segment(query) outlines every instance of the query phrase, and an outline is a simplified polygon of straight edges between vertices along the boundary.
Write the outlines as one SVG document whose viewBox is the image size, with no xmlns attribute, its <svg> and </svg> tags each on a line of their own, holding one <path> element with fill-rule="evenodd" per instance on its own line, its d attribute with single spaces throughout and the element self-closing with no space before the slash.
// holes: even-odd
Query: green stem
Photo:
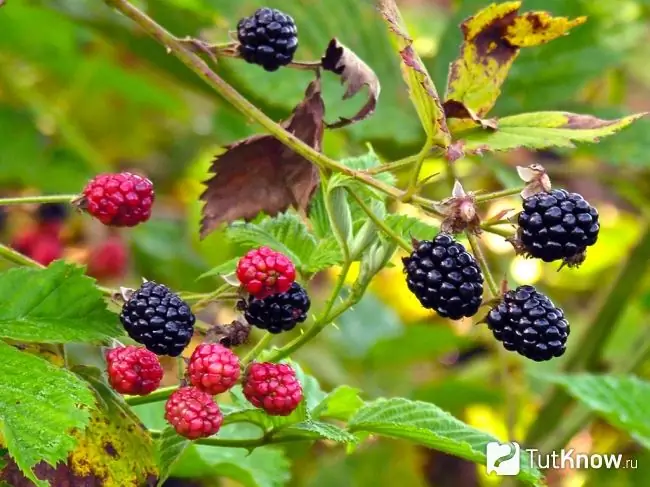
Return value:
<svg viewBox="0 0 650 487">
<path fill-rule="evenodd" d="M 489 233 L 495 234 L 501 236 L 505 238 L 510 238 L 514 236 L 515 232 L 511 230 L 511 231 L 505 230 L 507 229 L 502 229 L 495 226 L 482 224 L 481 229 Z"/>
<path fill-rule="evenodd" d="M 419 160 L 420 154 L 415 154 L 399 160 L 384 164 L 380 166 L 368 169 L 366 173 L 374 175 L 395 170 L 401 169 L 407 167 L 411 165 Z"/>
<path fill-rule="evenodd" d="M 50 195 L 28 196 L 18 197 L 0 198 L 0 206 L 25 204 L 52 203 L 70 203 L 80 195 L 72 194 L 65 194 L 63 195 Z"/>
<path fill-rule="evenodd" d="M 589 330 L 581 336 L 579 342 L 573 344 L 572 348 L 574 352 L 565 365 L 564 372 L 570 372 L 589 371 L 596 370 L 601 356 L 609 338 L 616 328 L 615 326 L 626 307 L 629 300 L 634 296 L 639 280 L 644 274 L 650 262 L 650 225 L 646 224 L 636 246 L 631 252 L 627 261 L 612 284 L 606 297 L 598 301 L 601 305 L 593 316 L 592 324 L 584 329 Z M 526 439 L 526 444 L 534 444 L 538 443 L 549 434 L 557 418 L 562 416 L 563 412 L 572 401 L 570 397 L 559 387 L 554 387 L 548 399 L 537 415 L 538 419 L 531 428 Z"/>
<path fill-rule="evenodd" d="M 486 259 L 481 249 L 477 237 L 469 231 L 466 234 L 475 257 L 482 270 L 488 287 L 493 297 L 498 297 L 500 293 L 495 280 L 490 270 Z"/>
<path fill-rule="evenodd" d="M 44 266 L 30 258 L 5 245 L 0 244 L 0 257 L 13 263 L 18 265 L 37 268 L 44 268 Z"/>
<path fill-rule="evenodd" d="M 273 338 L 273 334 L 266 332 L 253 348 L 247 353 L 241 361 L 241 365 L 244 367 L 251 362 L 256 359 L 263 350 L 269 345 Z"/>
<path fill-rule="evenodd" d="M 274 444 L 305 441 L 313 441 L 313 438 L 309 438 L 304 436 L 286 436 L 275 438 L 266 435 L 258 438 L 244 439 L 237 439 L 213 437 L 194 440 L 194 443 L 204 445 L 223 447 L 243 448 L 248 449 L 262 446 L 270 444 Z M 149 430 L 149 433 L 152 438 L 159 438 L 162 434 L 162 432 L 157 430 Z"/>
<path fill-rule="evenodd" d="M 406 200 L 417 191 L 418 187 L 418 183 L 421 169 L 426 158 L 431 152 L 434 143 L 431 138 L 427 137 L 427 139 L 423 147 L 420 152 L 419 152 L 415 161 L 415 166 L 412 171 L 405 197 L 404 199 Z"/>
<path fill-rule="evenodd" d="M 353 191 L 348 189 L 348 193 L 356 202 L 368 216 L 376 226 L 380 229 L 399 246 L 406 251 L 410 253 L 413 249 L 412 245 L 410 245 L 399 235 L 395 232 L 382 221 L 363 200 L 358 194 Z"/>
<path fill-rule="evenodd" d="M 168 387 L 161 388 L 145 396 L 130 396 L 125 398 L 125 402 L 131 406 L 147 404 L 160 401 L 165 400 L 174 392 L 178 389 L 178 386 L 170 386 Z"/>
<path fill-rule="evenodd" d="M 476 196 L 475 203 L 480 203 L 499 199 L 515 195 L 517 195 L 521 192 L 523 188 L 512 188 Z"/>
<path fill-rule="evenodd" d="M 231 86 L 209 68 L 206 63 L 183 44 L 182 40 L 177 38 L 140 10 L 126 0 L 104 0 L 106 4 L 114 8 L 133 21 L 146 33 L 157 41 L 215 90 L 227 101 L 237 109 L 248 119 L 255 121 L 282 143 L 301 156 L 321 168 L 345 174 L 396 199 L 402 199 L 404 192 L 375 178 L 363 171 L 357 171 L 347 167 L 317 151 L 283 128 L 252 104 Z"/>
</svg>

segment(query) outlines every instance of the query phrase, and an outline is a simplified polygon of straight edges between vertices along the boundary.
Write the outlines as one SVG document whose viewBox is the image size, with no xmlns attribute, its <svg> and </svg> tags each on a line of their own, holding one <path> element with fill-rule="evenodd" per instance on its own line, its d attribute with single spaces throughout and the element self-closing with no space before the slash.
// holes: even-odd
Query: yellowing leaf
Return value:
<svg viewBox="0 0 650 487">
<path fill-rule="evenodd" d="M 458 143 L 465 153 L 478 153 L 490 151 L 504 151 L 522 147 L 538 149 L 550 147 L 574 147 L 573 142 L 584 142 L 593 143 L 598 142 L 600 138 L 610 135 L 626 127 L 646 113 L 641 113 L 614 120 L 604 120 L 588 115 L 582 115 L 565 112 L 534 112 L 506 117 L 499 120 L 499 128 L 494 131 L 487 131 L 480 128 L 476 128 L 462 132 L 459 136 L 461 139 Z"/>
<path fill-rule="evenodd" d="M 460 57 L 452 63 L 448 79 L 445 107 L 452 102 L 463 104 L 466 110 L 454 110 L 458 114 L 475 114 L 475 117 L 461 116 L 448 113 L 450 129 L 454 132 L 473 127 L 491 110 L 500 94 L 500 89 L 521 47 L 536 46 L 550 41 L 564 35 L 573 27 L 582 23 L 586 20 L 583 16 L 572 20 L 562 17 L 552 17 L 546 12 L 530 12 L 521 15 L 517 14 L 522 2 L 516 1 L 490 5 L 465 21 L 461 25 L 464 38 Z"/>
<path fill-rule="evenodd" d="M 446 148 L 450 143 L 451 137 L 447 126 L 446 119 L 436 88 L 419 56 L 412 47 L 413 41 L 405 30 L 399 11 L 394 0 L 380 0 L 380 11 L 395 39 L 400 56 L 402 75 L 408 87 L 410 96 L 428 138 L 435 144 Z"/>
</svg>

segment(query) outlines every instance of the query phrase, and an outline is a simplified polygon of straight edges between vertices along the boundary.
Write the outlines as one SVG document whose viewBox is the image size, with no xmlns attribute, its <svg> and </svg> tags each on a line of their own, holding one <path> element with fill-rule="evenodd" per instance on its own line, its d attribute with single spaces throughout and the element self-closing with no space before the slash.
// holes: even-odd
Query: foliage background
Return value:
<svg viewBox="0 0 650 487">
<path fill-rule="evenodd" d="M 217 280 L 196 280 L 201 273 L 240 254 L 243 248 L 232 244 L 220 232 L 198 241 L 198 200 L 210 161 L 223 145 L 258 131 L 171 56 L 98 1 L 10 1 L 0 12 L 0 191 L 5 194 L 77 192 L 95 172 L 134 168 L 149 175 L 156 183 L 158 201 L 152 221 L 124 234 L 131 251 L 130 274 L 120 283 L 135 284 L 142 275 L 178 289 L 201 292 L 213 289 Z M 498 361 L 486 336 L 468 323 L 442 321 L 421 309 L 407 291 L 399 264 L 382 272 L 363 301 L 339 320 L 337 326 L 294 357 L 328 389 L 344 383 L 363 389 L 368 397 L 401 396 L 433 402 L 480 429 L 505 437 L 505 388 L 515 391 L 522 433 L 534 418 L 546 387 L 533 376 L 554 370 L 562 361 L 532 365 L 512 357 L 509 382 L 500 381 Z M 539 161 L 547 167 L 555 185 L 578 191 L 599 207 L 603 221 L 600 240 L 581 269 L 557 273 L 554 265 L 516 258 L 500 238 L 486 235 L 493 269 L 514 283 L 535 283 L 566 311 L 576 336 L 586 332 L 600 298 L 637 239 L 650 197 L 650 122 L 642 120 L 615 137 L 571 151 L 516 152 L 457 162 L 467 190 L 515 186 L 514 166 Z M 650 5 L 647 1 L 526 0 L 524 10 L 541 9 L 572 17 L 587 14 L 589 21 L 568 36 L 541 47 L 521 51 L 493 113 L 500 116 L 535 110 L 568 110 L 611 118 L 649 109 Z M 257 459 L 234 450 L 217 459 L 199 448 L 183 458 L 174 472 L 177 477 L 203 477 L 203 485 L 236 482 L 252 486 L 283 485 L 308 486 L 353 485 L 466 486 L 495 484 L 474 465 L 402 442 L 385 440 L 369 443 L 349 457 L 342 448 L 321 441 L 308 450 L 296 445 Z M 282 8 L 296 17 L 300 33 L 299 59 L 317 59 L 333 35 L 357 52 L 378 73 L 383 90 L 375 116 L 347 130 L 327 133 L 323 150 L 336 159 L 366 153 L 368 141 L 385 161 L 417 153 L 424 137 L 407 95 L 385 27 L 369 0 L 269 0 L 263 4 Z M 399 1 L 420 55 L 442 89 L 449 63 L 457 56 L 460 43 L 459 21 L 491 2 L 483 0 L 441 1 Z M 201 35 L 208 40 L 223 41 L 238 18 L 263 5 L 259 0 L 157 0 L 139 3 L 155 19 L 177 35 Z M 554 472 L 548 480 L 553 485 L 646 485 L 650 480 L 650 456 L 626 436 L 599 422 L 571 440 L 578 451 L 622 451 L 638 460 L 639 469 L 626 471 Z M 273 118 L 282 120 L 299 100 L 311 75 L 287 69 L 271 75 L 237 61 L 223 60 L 217 71 Z M 647 270 L 640 268 L 606 356 L 614 364 L 624 359 L 632 336 L 647 324 L 650 301 Z M 74 214 L 66 225 L 66 259 L 84 263 L 92 246 L 105 235 L 88 219 Z M 363 100 L 340 101 L 343 88 L 329 76 L 324 84 L 329 119 L 353 112 Z M 31 223 L 30 211 L 12 210 L 1 241 L 6 242 Z M 203 319 L 217 323 L 232 319 L 233 309 L 210 308 Z M 311 291 L 316 300 L 326 292 L 335 271 L 318 277 Z M 428 196 L 439 199 L 448 195 L 447 184 L 434 182 L 427 187 Z M 517 205 L 515 198 L 485 208 L 488 215 Z M 440 171 L 444 162 L 431 158 L 424 167 L 431 174 Z M 219 465 L 231 465 L 225 455 L 238 455 L 236 472 Z M 158 415 L 143 406 L 137 411 L 146 418 Z"/>
</svg>

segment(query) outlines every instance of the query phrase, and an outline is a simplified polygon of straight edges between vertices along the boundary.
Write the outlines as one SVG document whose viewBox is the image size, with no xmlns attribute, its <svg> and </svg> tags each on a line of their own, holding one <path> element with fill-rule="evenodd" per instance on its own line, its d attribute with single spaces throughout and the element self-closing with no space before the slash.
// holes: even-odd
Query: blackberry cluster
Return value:
<svg viewBox="0 0 650 487">
<path fill-rule="evenodd" d="M 548 297 L 537 291 L 534 287 L 526 285 L 509 291 L 504 295 L 501 302 L 491 309 L 487 317 L 487 323 L 495 338 L 503 343 L 504 347 L 510 351 L 514 351 L 534 361 L 544 361 L 563 355 L 565 351 L 567 338 L 570 332 L 570 327 L 564 316 L 562 309 L 555 307 Z"/>
<path fill-rule="evenodd" d="M 195 318 L 188 305 L 176 294 L 163 285 L 148 281 L 135 291 L 124 305 L 120 315 L 120 319 L 129 336 L 134 340 L 144 345 L 149 350 L 159 355 L 179 356 L 188 344 L 193 334 L 193 329 Z"/>
<path fill-rule="evenodd" d="M 547 192 L 537 193 L 525 199 L 523 203 L 523 209 L 518 218 L 519 227 L 518 234 L 518 239 L 526 254 L 532 257 L 539 258 L 546 262 L 562 260 L 571 265 L 579 264 L 584 260 L 586 248 L 596 243 L 599 231 L 598 212 L 579 194 L 560 189 Z"/>
<path fill-rule="evenodd" d="M 238 23 L 237 28 L 238 39 L 240 43 L 239 52 L 243 59 L 249 63 L 261 65 L 265 70 L 270 72 L 275 71 L 280 67 L 290 63 L 298 46 L 297 28 L 292 17 L 278 10 L 269 8 L 260 8 L 252 16 L 241 19 Z"/>
<path fill-rule="evenodd" d="M 293 329 L 297 324 L 305 321 L 311 303 L 306 290 L 295 281 L 291 286 L 289 290 L 283 293 L 273 295 L 260 299 L 250 296 L 247 302 L 240 300 L 239 307 L 245 311 L 245 318 L 249 324 L 276 334 Z"/>
<path fill-rule="evenodd" d="M 422 306 L 428 309 L 433 309 L 442 317 L 456 320 L 465 317 L 470 317 L 476 314 L 481 304 L 483 289 L 483 277 L 473 256 L 468 253 L 462 244 L 455 241 L 452 236 L 442 233 L 437 235 L 433 241 L 424 240 L 419 242 L 409 257 L 403 259 L 404 266 L 407 276 L 407 286 L 415 294 Z"/>
</svg>

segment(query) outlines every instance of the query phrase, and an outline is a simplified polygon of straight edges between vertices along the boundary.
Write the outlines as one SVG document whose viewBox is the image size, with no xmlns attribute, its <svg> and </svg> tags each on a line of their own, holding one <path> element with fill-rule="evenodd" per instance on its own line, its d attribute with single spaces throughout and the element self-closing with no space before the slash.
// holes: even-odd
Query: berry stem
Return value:
<svg viewBox="0 0 650 487">
<path fill-rule="evenodd" d="M 223 79 L 210 69 L 207 63 L 186 46 L 181 39 L 177 38 L 132 4 L 127 0 L 104 0 L 107 5 L 117 10 L 137 24 L 143 31 L 156 40 L 179 59 L 183 64 L 195 73 L 247 118 L 255 121 L 286 146 L 298 154 L 322 169 L 343 173 L 396 199 L 402 199 L 403 191 L 374 178 L 365 172 L 354 170 L 328 157 L 314 149 L 276 123 L 251 103 Z"/>
<path fill-rule="evenodd" d="M 501 236 L 505 238 L 510 238 L 514 236 L 514 232 L 513 231 L 509 231 L 505 229 L 499 228 L 497 226 L 486 224 L 481 224 L 481 229 L 489 233 L 492 233 Z"/>
<path fill-rule="evenodd" d="M 493 276 L 490 271 L 487 261 L 483 253 L 477 238 L 475 235 L 468 231 L 466 234 L 474 255 L 484 275 L 489 290 L 490 290 L 492 297 L 499 297 L 499 289 Z"/>
<path fill-rule="evenodd" d="M 418 153 L 404 158 L 399 160 L 387 163 L 374 168 L 371 168 L 366 171 L 369 174 L 374 175 L 395 170 L 401 169 L 409 166 L 417 162 L 420 154 Z"/>
<path fill-rule="evenodd" d="M 63 195 L 50 195 L 28 196 L 0 198 L 0 206 L 17 205 L 22 204 L 57 203 L 70 203 L 80 195 L 74 194 L 65 194 Z"/>
<path fill-rule="evenodd" d="M 18 265 L 42 269 L 44 266 L 30 258 L 19 252 L 5 245 L 0 244 L 0 257 L 1 257 L 8 261 Z"/>
<path fill-rule="evenodd" d="M 244 448 L 248 449 L 271 444 L 305 441 L 313 441 L 313 439 L 305 436 L 285 436 L 277 438 L 274 438 L 270 435 L 265 435 L 261 437 L 248 439 L 237 439 L 213 437 L 207 438 L 201 438 L 193 441 L 193 443 L 197 444 L 221 447 L 227 447 Z M 162 434 L 162 432 L 158 430 L 149 430 L 149 435 L 153 438 L 159 438 Z"/>
<path fill-rule="evenodd" d="M 415 161 L 415 166 L 412 171 L 404 200 L 408 200 L 418 189 L 418 182 L 421 170 L 425 159 L 431 152 L 434 142 L 431 137 L 427 137 L 427 139 L 424 145 L 421 150 L 417 155 Z"/>
<path fill-rule="evenodd" d="M 125 397 L 125 402 L 131 406 L 147 404 L 160 401 L 165 400 L 174 392 L 178 389 L 178 386 L 170 386 L 168 387 L 160 388 L 153 392 L 145 396 L 133 396 Z"/>
<path fill-rule="evenodd" d="M 359 195 L 348 188 L 348 193 L 368 216 L 376 226 L 380 229 L 399 246 L 406 251 L 410 253 L 413 249 L 406 241 L 383 222 L 368 206 Z"/>
<path fill-rule="evenodd" d="M 503 198 L 511 196 L 517 195 L 522 192 L 523 187 L 516 188 L 506 189 L 490 193 L 479 195 L 475 198 L 475 202 L 478 203 L 486 202 Z"/>
<path fill-rule="evenodd" d="M 273 334 L 267 331 L 262 337 L 256 344 L 243 358 L 240 362 L 243 368 L 257 358 L 262 351 L 269 345 L 273 338 Z"/>
</svg>

